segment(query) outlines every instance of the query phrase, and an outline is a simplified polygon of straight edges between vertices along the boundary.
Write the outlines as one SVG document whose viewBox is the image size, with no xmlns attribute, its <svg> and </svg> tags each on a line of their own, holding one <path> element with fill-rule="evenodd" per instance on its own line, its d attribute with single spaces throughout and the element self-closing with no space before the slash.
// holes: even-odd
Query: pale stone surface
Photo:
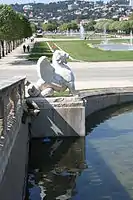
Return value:
<svg viewBox="0 0 133 200">
<path fill-rule="evenodd" d="M 19 126 L 19 129 L 16 138 L 14 138 L 14 143 L 10 154 L 8 157 L 8 149 L 9 149 L 8 147 L 6 152 L 5 150 L 3 153 L 4 154 L 1 160 L 1 162 L 5 163 L 5 158 L 9 159 L 8 160 L 8 162 L 4 176 L 0 185 L 0 199 L 3 200 L 22 200 L 24 199 L 25 191 L 26 178 L 28 159 L 29 145 L 28 124 L 21 124 L 21 126 Z"/>
<path fill-rule="evenodd" d="M 85 115 L 86 117 L 91 114 L 100 110 L 107 108 L 111 106 L 119 105 L 125 103 L 133 103 L 133 87 L 121 87 L 119 88 L 110 88 L 96 89 L 89 91 L 81 91 L 79 95 L 80 97 L 84 99 L 85 103 Z"/>
<path fill-rule="evenodd" d="M 5 81 L 0 84 L 0 118 L 2 121 L 2 130 L 0 138 L 0 196 L 3 200 L 5 199 L 7 200 L 18 199 L 18 198 L 13 197 L 19 195 L 19 200 L 21 198 L 23 190 L 24 178 L 24 173 L 22 176 L 19 169 L 17 168 L 19 171 L 18 179 L 21 177 L 21 187 L 18 181 L 15 185 L 15 180 L 8 178 L 14 176 L 13 172 L 15 168 L 12 166 L 19 166 L 16 164 L 20 163 L 20 160 L 18 163 L 18 159 L 16 159 L 17 161 L 12 160 L 12 155 L 14 147 L 17 142 L 17 138 L 19 137 L 19 133 L 21 125 L 21 120 L 23 112 L 24 94 L 24 86 L 25 78 L 21 77 L 12 77 L 14 78 Z M 18 155 L 20 158 L 21 151 L 19 155 L 19 149 L 17 149 L 14 153 Z M 18 188 L 18 194 L 17 194 L 15 190 L 11 190 L 14 188 L 14 189 Z M 24 148 L 24 146 L 25 140 L 23 144 L 21 139 L 21 143 Z M 23 167 L 25 167 L 25 163 L 23 161 Z M 23 132 L 21 134 L 23 137 Z M 8 168 L 9 166 L 10 164 L 10 169 Z M 20 147 L 20 145 L 17 146 Z M 10 184 L 13 183 L 12 185 Z"/>
<path fill-rule="evenodd" d="M 53 55 L 52 60 L 52 64 L 50 64 L 50 63 L 45 56 L 40 57 L 37 63 L 37 73 L 39 78 L 37 82 L 34 86 L 31 83 L 28 87 L 28 92 L 31 97 L 40 96 L 46 97 L 47 96 L 52 96 L 55 90 L 59 92 L 64 91 L 68 88 L 70 93 L 74 95 L 76 94 L 75 85 L 75 80 L 74 75 L 67 63 L 67 59 L 69 58 L 69 54 L 65 53 L 64 51 L 56 50 Z"/>
<path fill-rule="evenodd" d="M 35 102 L 40 106 L 38 107 L 42 109 L 44 106 L 45 104 L 45 107 L 49 108 L 50 106 L 54 105 L 54 107 L 61 107 L 65 106 L 63 107 L 78 106 L 83 106 L 84 104 L 83 105 L 83 100 L 81 98 L 77 97 L 52 97 L 48 98 L 50 97 L 44 98 L 40 97 L 36 97 L 34 98 L 30 97 L 26 99 L 30 101 L 30 102 L 34 101 Z"/>
<path fill-rule="evenodd" d="M 133 102 L 133 87 L 124 87 L 126 88 L 120 87 L 122 88 L 112 88 L 96 89 L 89 91 L 82 91 L 80 92 L 78 97 L 60 97 L 42 98 L 38 98 L 30 99 L 35 101 L 39 107 L 41 111 L 39 116 L 34 120 L 34 124 L 32 121 L 32 127 L 34 131 L 33 137 L 56 136 L 72 136 L 77 135 L 82 136 L 86 133 L 85 132 L 83 133 L 85 126 L 85 118 L 89 115 L 102 109 L 104 109 L 110 106 L 119 105 L 123 103 L 132 102 Z M 40 128 L 38 132 L 38 127 Z M 45 123 L 45 127 L 44 129 L 44 125 Z"/>
<path fill-rule="evenodd" d="M 69 136 L 85 136 L 85 110 L 84 103 L 80 98 L 70 97 L 42 98 L 37 98 L 27 98 L 32 101 L 33 99 L 40 109 L 40 114 L 33 120 L 31 120 L 32 132 L 32 137 L 43 137 L 47 136 L 51 137 L 64 136 L 64 137 Z"/>
</svg>

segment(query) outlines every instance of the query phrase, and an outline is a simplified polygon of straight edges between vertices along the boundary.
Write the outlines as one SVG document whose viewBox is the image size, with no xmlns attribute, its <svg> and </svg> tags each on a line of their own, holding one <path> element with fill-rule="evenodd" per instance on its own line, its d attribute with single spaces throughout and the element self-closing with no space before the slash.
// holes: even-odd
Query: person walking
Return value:
<svg viewBox="0 0 133 200">
<path fill-rule="evenodd" d="M 30 46 L 28 44 L 27 49 L 28 53 L 30 50 Z"/>
<path fill-rule="evenodd" d="M 24 43 L 23 48 L 24 53 L 25 53 L 26 47 Z"/>
</svg>

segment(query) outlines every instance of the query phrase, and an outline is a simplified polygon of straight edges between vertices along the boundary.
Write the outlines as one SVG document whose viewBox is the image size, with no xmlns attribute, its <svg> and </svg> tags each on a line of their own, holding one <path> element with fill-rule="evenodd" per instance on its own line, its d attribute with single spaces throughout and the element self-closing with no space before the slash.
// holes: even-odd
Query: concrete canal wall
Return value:
<svg viewBox="0 0 133 200">
<path fill-rule="evenodd" d="M 31 130 L 32 137 L 36 138 L 41 137 L 47 136 L 51 137 L 64 136 L 64 137 L 71 136 L 85 136 L 85 109 L 84 105 L 83 100 L 75 97 L 58 97 L 54 98 L 45 98 L 47 99 L 41 98 L 37 98 L 31 99 L 29 100 L 34 100 L 40 109 L 40 114 L 36 117 L 31 120 L 31 124 L 32 132 Z"/>
<path fill-rule="evenodd" d="M 123 87 L 121 88 L 114 88 L 96 89 L 88 91 L 84 91 L 80 92 L 80 98 L 84 100 L 85 110 L 85 117 L 93 113 L 109 107 L 112 106 L 118 105 L 130 102 L 133 102 L 133 87 Z"/>
<path fill-rule="evenodd" d="M 65 97 L 49 98 L 43 99 L 45 98 L 38 98 L 30 99 L 35 101 L 40 109 L 41 113 L 37 117 L 32 119 L 31 122 L 32 133 L 31 133 L 34 138 L 49 136 L 49 137 L 62 136 L 85 136 L 85 118 L 89 115 L 100 110 L 107 108 L 111 106 L 118 105 L 129 102 L 133 102 L 133 88 L 131 87 L 126 87 L 124 88 L 113 88 L 83 91 L 80 92 L 80 98 L 72 97 Z"/>
<path fill-rule="evenodd" d="M 26 173 L 26 168 L 28 160 L 28 126 L 21 123 L 22 116 L 23 112 L 23 107 L 25 95 L 25 89 L 24 84 L 26 78 L 16 77 L 12 79 L 7 81 L 5 81 L 0 83 L 0 200 L 21 200 L 24 195 L 24 189 Z"/>
<path fill-rule="evenodd" d="M 25 124 L 22 124 L 22 120 L 23 110 L 25 103 L 25 85 L 24 87 L 25 78 L 17 78 L 7 81 L 0 84 L 0 200 L 22 200 L 25 194 L 25 190 L 27 170 L 28 159 L 29 145 L 29 135 L 28 122 L 30 122 L 30 131 L 32 138 L 39 138 L 47 136 L 54 137 L 65 136 L 85 136 L 85 118 L 89 115 L 95 112 L 106 108 L 111 106 L 118 105 L 129 102 L 133 102 L 133 88 L 114 88 L 85 91 L 80 91 L 80 97 L 71 97 L 41 98 L 28 98 L 28 100 L 34 100 L 40 109 L 40 113 L 38 116 L 34 116 L 30 117 L 30 121 L 25 121 Z"/>
</svg>

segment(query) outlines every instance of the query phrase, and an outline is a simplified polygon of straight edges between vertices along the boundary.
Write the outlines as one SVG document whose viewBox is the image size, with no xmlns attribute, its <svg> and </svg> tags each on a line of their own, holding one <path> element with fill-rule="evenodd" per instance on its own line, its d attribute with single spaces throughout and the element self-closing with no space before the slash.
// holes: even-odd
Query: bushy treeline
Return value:
<svg viewBox="0 0 133 200">
<path fill-rule="evenodd" d="M 20 13 L 16 13 L 10 6 L 6 5 L 0 5 L 0 58 L 6 56 L 4 55 L 10 53 L 13 49 L 21 43 L 24 37 L 25 38 L 30 37 L 32 34 L 32 29 L 30 23 L 26 17 Z"/>
</svg>

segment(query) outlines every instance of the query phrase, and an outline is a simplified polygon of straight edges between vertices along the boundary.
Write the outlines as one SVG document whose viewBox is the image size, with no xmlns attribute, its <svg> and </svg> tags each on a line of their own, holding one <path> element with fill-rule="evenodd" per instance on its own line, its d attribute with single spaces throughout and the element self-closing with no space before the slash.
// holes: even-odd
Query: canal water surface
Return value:
<svg viewBox="0 0 133 200">
<path fill-rule="evenodd" d="M 74 200 L 129 200 L 133 199 L 133 105 L 130 105 L 122 107 L 116 107 L 101 111 L 92 115 L 86 119 L 86 137 L 82 138 L 70 138 L 50 139 L 46 138 L 37 140 L 32 140 L 31 145 L 29 161 L 27 192 L 26 200 L 65 200 L 69 199 Z"/>
</svg>

